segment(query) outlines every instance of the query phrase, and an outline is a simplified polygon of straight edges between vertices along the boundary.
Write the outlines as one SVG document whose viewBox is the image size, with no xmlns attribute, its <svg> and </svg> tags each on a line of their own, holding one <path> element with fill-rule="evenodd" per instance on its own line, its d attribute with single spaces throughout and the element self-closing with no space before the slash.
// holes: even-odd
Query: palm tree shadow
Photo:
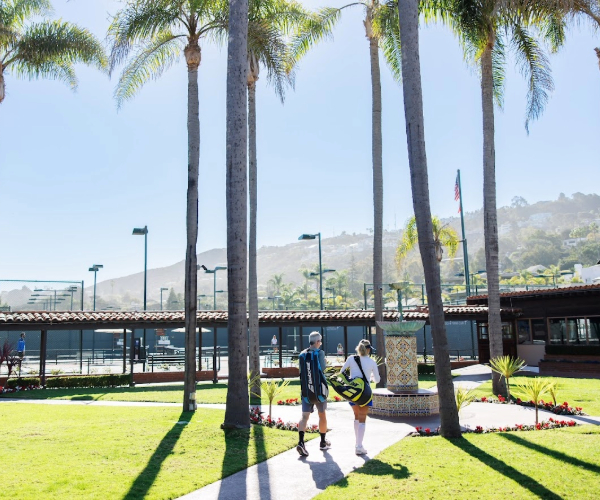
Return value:
<svg viewBox="0 0 600 500">
<path fill-rule="evenodd" d="M 492 469 L 513 480 L 522 487 L 527 489 L 536 496 L 548 500 L 562 500 L 562 497 L 558 495 L 541 484 L 531 477 L 517 470 L 503 461 L 490 455 L 467 440 L 463 437 L 455 439 L 448 439 L 447 442 L 453 445 L 475 458 Z"/>
<path fill-rule="evenodd" d="M 178 422 L 189 422 L 191 418 L 192 414 L 188 412 L 182 412 L 178 420 L 163 438 L 150 458 L 146 466 L 133 483 L 129 490 L 123 498 L 125 500 L 133 500 L 145 497 L 156 479 L 157 476 L 165 459 L 171 454 L 186 425 Z"/>
<path fill-rule="evenodd" d="M 264 427 L 257 425 L 253 425 L 254 435 L 254 440 L 256 448 L 258 481 L 259 483 L 259 495 L 260 499 L 265 500 L 271 499 L 270 479 L 269 474 L 269 468 L 267 458 L 267 453 L 265 443 Z"/>
<path fill-rule="evenodd" d="M 251 429 L 224 429 L 225 443 L 225 452 L 222 464 L 222 478 L 219 491 L 218 500 L 224 500 L 246 498 L 246 481 L 248 462 L 248 451 Z M 239 471 L 243 477 L 240 480 L 228 481 L 227 477 Z"/>
<path fill-rule="evenodd" d="M 600 466 L 579 459 L 566 454 L 538 444 L 532 443 L 511 433 L 501 433 L 500 436 L 516 444 L 527 447 L 542 454 L 550 456 L 561 462 L 565 462 L 593 473 L 600 474 Z"/>
<path fill-rule="evenodd" d="M 371 459 L 362 466 L 354 470 L 351 474 L 362 474 L 372 476 L 384 476 L 393 478 L 395 480 L 400 480 L 409 478 L 411 474 L 406 467 L 399 463 L 395 464 L 391 464 L 383 462 L 377 459 Z M 342 487 L 348 487 L 349 485 L 348 477 L 345 477 L 337 482 L 335 486 Z"/>
</svg>

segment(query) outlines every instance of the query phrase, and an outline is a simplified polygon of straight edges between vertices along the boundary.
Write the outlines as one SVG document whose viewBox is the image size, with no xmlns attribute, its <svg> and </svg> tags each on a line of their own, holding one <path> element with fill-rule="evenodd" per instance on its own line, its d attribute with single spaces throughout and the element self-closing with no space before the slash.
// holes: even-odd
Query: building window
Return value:
<svg viewBox="0 0 600 500">
<path fill-rule="evenodd" d="M 501 327 L 502 329 L 502 334 L 503 340 L 509 340 L 514 339 L 513 324 L 512 322 L 503 322 Z"/>
<path fill-rule="evenodd" d="M 600 317 L 594 317 L 592 318 L 588 318 L 588 342 L 591 344 L 600 344 Z"/>
<path fill-rule="evenodd" d="M 571 344 L 586 344 L 586 320 L 581 318 L 567 318 L 567 342 Z"/>
<path fill-rule="evenodd" d="M 554 318 L 549 320 L 549 324 L 550 344 L 561 344 L 565 343 L 565 325 L 566 323 L 564 318 Z"/>
<path fill-rule="evenodd" d="M 530 324 L 529 320 L 517 320 L 517 326 L 518 344 L 531 344 L 531 331 Z"/>
<path fill-rule="evenodd" d="M 547 339 L 547 335 L 546 322 L 542 319 L 531 319 L 531 326 L 533 342 L 535 344 L 546 344 Z"/>
<path fill-rule="evenodd" d="M 483 340 L 489 340 L 488 328 L 488 324 L 486 323 L 478 323 L 477 325 L 478 335 L 478 339 Z"/>
</svg>

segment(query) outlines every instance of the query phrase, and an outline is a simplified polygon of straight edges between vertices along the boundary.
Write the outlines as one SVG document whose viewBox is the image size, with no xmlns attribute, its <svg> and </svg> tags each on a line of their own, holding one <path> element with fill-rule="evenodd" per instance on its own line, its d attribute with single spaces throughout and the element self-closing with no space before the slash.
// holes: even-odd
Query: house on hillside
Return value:
<svg viewBox="0 0 600 500">
<path fill-rule="evenodd" d="M 589 284 L 600 283 L 600 263 L 593 266 L 588 267 L 584 267 L 580 264 L 575 264 L 575 271 L 580 277 L 585 284 Z"/>
</svg>

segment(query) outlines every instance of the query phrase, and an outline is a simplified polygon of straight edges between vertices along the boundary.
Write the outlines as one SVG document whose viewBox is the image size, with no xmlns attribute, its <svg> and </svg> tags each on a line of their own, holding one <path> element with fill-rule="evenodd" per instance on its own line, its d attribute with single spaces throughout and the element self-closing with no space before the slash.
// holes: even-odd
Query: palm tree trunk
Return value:
<svg viewBox="0 0 600 500">
<path fill-rule="evenodd" d="M 228 301 L 228 347 L 229 379 L 223 428 L 249 428 L 247 364 L 248 354 L 246 297 L 247 293 L 247 151 L 247 65 L 248 0 L 230 0 L 227 78 L 226 116 L 226 196 L 227 218 Z"/>
<path fill-rule="evenodd" d="M 197 307 L 197 258 L 196 249 L 198 234 L 198 191 L 200 136 L 198 76 L 198 69 L 200 62 L 200 50 L 197 41 L 191 40 L 185 50 L 186 61 L 188 68 L 188 168 L 187 209 L 186 219 L 187 231 L 185 272 L 185 367 L 183 411 L 195 411 L 197 407 L 195 394 L 196 386 L 196 319 Z"/>
<path fill-rule="evenodd" d="M 483 131 L 484 228 L 486 266 L 488 289 L 488 326 L 490 350 L 490 359 L 503 355 L 502 333 L 501 328 L 499 284 L 497 215 L 496 202 L 495 159 L 493 85 L 492 51 L 494 44 L 494 37 L 492 34 L 481 57 L 482 73 L 481 87 L 482 91 Z M 493 389 L 494 394 L 505 394 L 505 388 L 500 374 L 492 371 Z"/>
<path fill-rule="evenodd" d="M 365 21 L 365 26 L 370 48 L 370 58 L 372 93 L 372 147 L 373 181 L 374 228 L 373 239 L 373 282 L 375 306 L 375 321 L 383 321 L 382 263 L 383 211 L 383 185 L 382 162 L 382 105 L 378 39 L 372 35 L 371 22 L 372 10 L 367 8 L 367 17 Z M 385 344 L 383 330 L 376 325 L 376 347 L 378 355 L 385 360 Z M 386 366 L 383 362 L 379 367 L 380 380 L 376 387 L 387 387 Z"/>
<path fill-rule="evenodd" d="M 415 216 L 417 224 L 419 246 L 424 270 L 428 301 L 429 317 L 434 345 L 435 366 L 439 398 L 441 425 L 440 434 L 447 438 L 461 436 L 458 413 L 455 401 L 442 302 L 439 264 L 436 258 L 429 197 L 427 163 L 425 146 L 422 90 L 420 68 L 418 29 L 418 0 L 400 0 L 398 5 L 402 52 L 403 91 L 409 164 Z"/>
<path fill-rule="evenodd" d="M 256 381 L 251 390 L 260 399 L 261 390 L 259 377 L 260 373 L 259 331 L 258 310 L 257 271 L 257 160 L 256 137 L 256 81 L 248 82 L 248 92 L 249 170 L 249 203 L 250 211 L 249 234 L 248 274 L 249 332 L 249 340 L 250 344 L 249 355 L 251 379 Z"/>
<path fill-rule="evenodd" d="M 5 81 L 3 73 L 3 66 L 0 62 L 0 103 L 2 103 L 5 97 Z"/>
</svg>

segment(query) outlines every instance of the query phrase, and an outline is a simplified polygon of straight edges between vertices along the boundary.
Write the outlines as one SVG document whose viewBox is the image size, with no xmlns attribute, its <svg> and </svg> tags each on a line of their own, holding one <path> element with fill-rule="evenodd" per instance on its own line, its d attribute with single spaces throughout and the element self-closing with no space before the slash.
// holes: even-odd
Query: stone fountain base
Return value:
<svg viewBox="0 0 600 500">
<path fill-rule="evenodd" d="M 419 389 L 415 391 L 399 392 L 393 392 L 384 388 L 373 390 L 373 405 L 370 414 L 391 417 L 416 416 L 425 416 L 439 414 L 439 402 L 437 393 L 427 389 Z"/>
</svg>

